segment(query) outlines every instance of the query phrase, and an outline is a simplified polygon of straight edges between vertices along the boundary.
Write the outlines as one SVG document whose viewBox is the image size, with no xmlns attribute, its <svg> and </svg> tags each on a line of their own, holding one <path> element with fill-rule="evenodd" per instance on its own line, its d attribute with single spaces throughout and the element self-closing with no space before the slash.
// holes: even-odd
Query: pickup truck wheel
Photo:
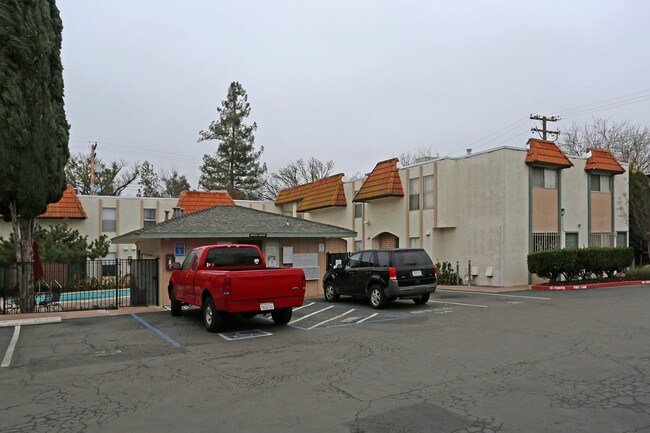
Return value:
<svg viewBox="0 0 650 433">
<path fill-rule="evenodd" d="M 422 305 L 426 304 L 429 300 L 430 296 L 430 294 L 425 294 L 413 299 L 413 302 L 417 305 Z"/>
<path fill-rule="evenodd" d="M 181 316 L 182 312 L 182 305 L 180 301 L 176 300 L 174 295 L 173 288 L 174 287 L 170 287 L 169 289 L 169 293 L 171 304 L 171 315 L 174 316 Z"/>
<path fill-rule="evenodd" d="M 370 302 L 372 308 L 379 309 L 383 308 L 386 303 L 386 297 L 383 290 L 380 286 L 375 285 L 371 287 L 370 292 L 369 298 Z"/>
<path fill-rule="evenodd" d="M 272 318 L 276 326 L 277 325 L 284 325 L 288 324 L 291 319 L 292 315 L 292 308 L 288 308 L 278 309 L 271 311 Z"/>
<path fill-rule="evenodd" d="M 217 332 L 223 329 L 225 322 L 225 317 L 224 313 L 216 310 L 214 302 L 212 298 L 208 297 L 205 301 L 203 308 L 203 316 L 204 322 L 206 329 L 210 332 Z"/>
<path fill-rule="evenodd" d="M 339 300 L 340 296 L 337 292 L 332 282 L 328 282 L 325 287 L 324 293 L 325 299 L 326 301 L 331 302 L 335 302 Z"/>
</svg>

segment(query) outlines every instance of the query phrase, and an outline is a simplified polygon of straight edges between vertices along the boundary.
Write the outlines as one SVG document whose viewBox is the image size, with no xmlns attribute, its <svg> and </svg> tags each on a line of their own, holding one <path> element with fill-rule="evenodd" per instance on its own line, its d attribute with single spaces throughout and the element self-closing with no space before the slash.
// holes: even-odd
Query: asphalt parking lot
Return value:
<svg viewBox="0 0 650 433">
<path fill-rule="evenodd" d="M 9 364 L 0 369 L 0 432 L 146 431 L 239 432 L 464 432 L 650 432 L 650 288 L 642 286 L 570 292 L 518 292 L 497 294 L 439 291 L 428 304 L 419 307 L 409 301 L 397 301 L 384 310 L 373 310 L 364 302 L 345 299 L 333 304 L 307 299 L 287 327 L 278 327 L 263 317 L 235 319 L 229 331 L 219 335 L 204 331 L 199 310 L 188 310 L 178 319 L 165 312 L 83 319 L 71 319 L 53 324 L 20 327 L 18 339 L 14 327 L 0 328 L 0 361 L 16 340 Z"/>
</svg>

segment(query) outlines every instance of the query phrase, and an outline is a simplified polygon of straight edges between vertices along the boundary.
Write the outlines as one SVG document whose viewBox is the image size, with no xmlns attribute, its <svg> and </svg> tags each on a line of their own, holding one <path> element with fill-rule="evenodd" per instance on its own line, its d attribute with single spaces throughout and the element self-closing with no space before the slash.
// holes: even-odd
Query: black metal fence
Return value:
<svg viewBox="0 0 650 433">
<path fill-rule="evenodd" d="M 349 257 L 352 254 L 347 252 L 341 253 L 331 253 L 327 252 L 326 255 L 326 264 L 327 270 L 333 269 L 337 264 L 345 262 Z"/>
<path fill-rule="evenodd" d="M 42 262 L 43 277 L 34 283 L 33 298 L 23 302 L 18 287 L 18 269 L 31 270 L 32 266 L 21 263 L 0 267 L 0 294 L 2 298 L 0 314 L 22 313 L 21 305 L 31 305 L 33 311 L 70 311 L 100 309 L 112 309 L 128 306 L 158 305 L 158 259 L 120 259 L 71 262 Z"/>
</svg>

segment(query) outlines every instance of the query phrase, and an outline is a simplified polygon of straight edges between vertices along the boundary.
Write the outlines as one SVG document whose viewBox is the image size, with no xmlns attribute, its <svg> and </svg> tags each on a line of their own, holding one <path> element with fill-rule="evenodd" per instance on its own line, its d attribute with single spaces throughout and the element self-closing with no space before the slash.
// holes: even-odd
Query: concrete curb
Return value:
<svg viewBox="0 0 650 433">
<path fill-rule="evenodd" d="M 609 282 L 588 284 L 576 285 L 560 285 L 554 286 L 536 285 L 532 285 L 531 288 L 533 290 L 544 291 L 558 291 L 581 290 L 586 290 L 600 288 L 618 287 L 622 286 L 643 285 L 650 285 L 650 280 L 637 280 L 635 281 L 631 281 Z"/>
<path fill-rule="evenodd" d="M 0 327 L 12 327 L 19 326 L 36 325 L 52 323 L 60 323 L 62 320 L 60 316 L 56 316 L 52 317 L 32 318 L 17 319 L 9 320 L 4 320 L 0 321 Z"/>
</svg>

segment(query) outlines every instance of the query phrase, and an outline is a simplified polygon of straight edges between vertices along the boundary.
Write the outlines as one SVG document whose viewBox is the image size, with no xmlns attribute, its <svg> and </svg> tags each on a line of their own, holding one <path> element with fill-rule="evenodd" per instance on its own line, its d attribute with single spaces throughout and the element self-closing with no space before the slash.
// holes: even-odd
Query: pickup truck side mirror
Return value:
<svg viewBox="0 0 650 433">
<path fill-rule="evenodd" d="M 180 263 L 179 262 L 175 262 L 174 264 L 173 262 L 172 269 L 175 270 L 180 270 L 182 267 Z"/>
</svg>

